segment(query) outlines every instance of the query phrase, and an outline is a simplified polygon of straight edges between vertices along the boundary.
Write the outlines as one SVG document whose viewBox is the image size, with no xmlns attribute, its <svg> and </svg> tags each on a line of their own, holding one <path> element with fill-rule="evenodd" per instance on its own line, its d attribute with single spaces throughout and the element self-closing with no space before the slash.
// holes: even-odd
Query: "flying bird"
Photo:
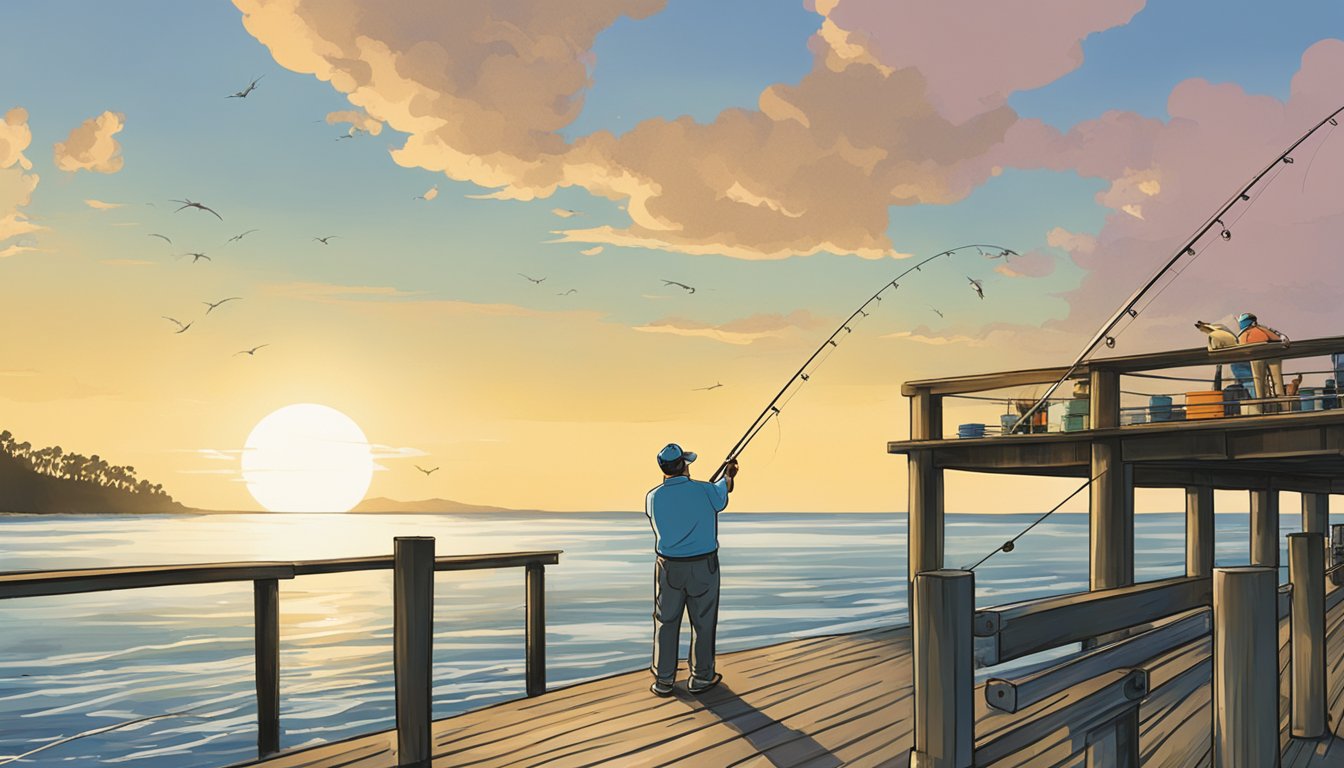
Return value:
<svg viewBox="0 0 1344 768">
<path fill-rule="evenodd" d="M 335 140 L 338 141 L 346 139 L 350 139 L 354 137 L 354 133 L 348 133 L 337 137 Z"/>
<path fill-rule="evenodd" d="M 211 257 L 203 253 L 195 252 L 187 252 L 178 257 L 181 258 L 187 256 L 193 256 L 193 264 L 202 259 L 212 261 Z"/>
<path fill-rule="evenodd" d="M 222 221 L 222 216 L 212 209 L 198 202 L 191 201 L 187 198 L 182 200 L 173 200 L 170 202 L 175 202 L 183 204 L 175 212 L 181 211 L 186 208 L 194 208 L 211 213 Z"/>
<path fill-rule="evenodd" d="M 172 243 L 171 239 L 165 235 L 157 233 L 148 233 L 147 237 L 148 236 L 153 237 L 157 237 L 164 240 L 170 244 Z"/>
<path fill-rule="evenodd" d="M 314 237 L 313 240 L 320 242 L 324 245 L 329 245 L 328 240 L 340 237 L 335 235 L 329 235 L 331 236 L 319 237 Z"/>
<path fill-rule="evenodd" d="M 943 313 L 939 310 L 935 308 L 931 307 L 929 308 L 941 318 L 945 317 Z"/>
<path fill-rule="evenodd" d="M 183 333 L 190 328 L 194 321 L 185 324 L 171 317 L 165 316 L 161 316 L 165 319 L 177 325 L 179 329 L 175 333 L 179 334 Z"/>
<path fill-rule="evenodd" d="M 244 89 L 226 97 L 227 98 L 245 98 L 257 87 L 257 83 L 265 76 L 264 75 L 252 80 L 248 86 Z"/>
<path fill-rule="evenodd" d="M 516 273 L 520 276 L 522 276 L 526 279 L 538 285 L 548 278 L 544 277 L 539 279 L 531 277 L 523 273 Z"/>
<path fill-rule="evenodd" d="M 205 314 L 207 315 L 216 308 L 230 301 L 237 300 L 241 300 L 242 297 L 231 297 L 215 302 L 204 301 L 202 303 L 207 305 L 208 308 Z"/>
<path fill-rule="evenodd" d="M 691 391 L 709 391 L 724 386 L 720 383 L 716 381 L 716 384 L 711 386 L 696 388 Z"/>
<path fill-rule="evenodd" d="M 688 291 L 688 294 L 693 294 L 697 291 L 695 288 L 683 283 L 664 279 L 663 282 L 666 286 L 675 286 L 680 287 Z"/>
<path fill-rule="evenodd" d="M 231 237 L 226 243 L 229 242 L 239 241 L 249 234 L 259 231 L 259 229 L 251 229 L 244 232 Z"/>
<path fill-rule="evenodd" d="M 247 350 L 243 350 L 235 353 L 234 356 L 245 354 L 251 356 L 255 356 L 255 353 L 260 349 L 269 346 L 269 344 L 262 344 Z"/>
<path fill-rule="evenodd" d="M 970 285 L 980 299 L 984 299 L 984 294 L 982 285 L 980 281 L 967 277 Z"/>
<path fill-rule="evenodd" d="M 433 472 L 438 471 L 441 467 L 437 467 L 430 469 L 426 469 L 415 464 L 416 469 L 424 473 L 428 478 Z"/>
<path fill-rule="evenodd" d="M 559 296 L 564 296 L 579 292 L 577 289 L 571 288 L 564 292 L 556 294 Z"/>
</svg>

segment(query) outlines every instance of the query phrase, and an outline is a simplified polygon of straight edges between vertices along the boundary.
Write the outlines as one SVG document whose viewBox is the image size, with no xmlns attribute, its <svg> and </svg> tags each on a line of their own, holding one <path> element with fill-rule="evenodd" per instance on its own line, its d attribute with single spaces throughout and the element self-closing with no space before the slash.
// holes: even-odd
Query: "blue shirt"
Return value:
<svg viewBox="0 0 1344 768">
<path fill-rule="evenodd" d="M 649 492 L 646 497 L 646 515 L 650 518 L 655 537 L 655 550 L 658 554 L 670 557 L 692 557 L 707 554 L 717 550 L 717 513 L 726 508 L 729 494 L 726 477 L 715 483 L 693 480 L 683 475 L 664 479 L 663 483 Z"/>
</svg>

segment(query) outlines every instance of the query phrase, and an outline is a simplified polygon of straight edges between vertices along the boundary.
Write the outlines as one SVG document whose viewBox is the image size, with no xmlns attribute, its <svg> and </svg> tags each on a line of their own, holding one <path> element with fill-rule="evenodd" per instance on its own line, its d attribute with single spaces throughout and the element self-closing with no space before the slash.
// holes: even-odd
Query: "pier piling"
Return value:
<svg viewBox="0 0 1344 768">
<path fill-rule="evenodd" d="M 435 540 L 431 537 L 396 537 L 394 542 L 394 667 L 398 756 L 398 766 L 428 766 L 431 756 L 431 680 L 433 617 L 433 581 L 435 566 Z"/>
<path fill-rule="evenodd" d="M 1214 495 L 1212 486 L 1192 486 L 1186 488 L 1186 573 L 1187 577 L 1208 577 L 1212 574 L 1214 558 Z"/>
<path fill-rule="evenodd" d="M 1331 567 L 1339 566 L 1344 563 L 1344 524 L 1335 524 L 1330 527 Z M 1344 573 L 1337 571 L 1331 575 L 1331 582 L 1337 586 L 1344 584 Z"/>
<path fill-rule="evenodd" d="M 911 758 L 911 768 L 968 768 L 972 765 L 974 744 L 973 731 L 974 714 L 972 697 L 974 692 L 972 625 L 974 609 L 974 576 L 971 571 L 937 570 L 916 574 L 913 633 L 915 743 Z"/>
<path fill-rule="evenodd" d="M 1290 579 L 1293 587 L 1290 626 L 1291 648 L 1291 732 L 1294 737 L 1315 738 L 1324 734 L 1326 729 L 1324 538 L 1320 532 L 1292 534 L 1288 535 Z"/>
<path fill-rule="evenodd" d="M 543 694 L 546 689 L 546 650 L 544 566 L 539 563 L 529 563 L 525 569 L 525 662 L 526 692 L 529 697 Z"/>
<path fill-rule="evenodd" d="M 259 579 L 254 581 L 254 645 L 258 732 L 257 742 L 259 759 L 280 751 L 279 709 L 280 697 L 279 674 L 279 618 L 278 579 Z"/>
<path fill-rule="evenodd" d="M 1250 564 L 1258 566 L 1265 566 L 1277 569 L 1279 565 L 1279 494 L 1276 488 L 1250 490 Z"/>
<path fill-rule="evenodd" d="M 1212 677 L 1213 722 L 1213 768 L 1269 768 L 1280 766 L 1278 706 L 1277 569 L 1261 566 L 1214 568 L 1213 589 L 1214 643 Z"/>
</svg>

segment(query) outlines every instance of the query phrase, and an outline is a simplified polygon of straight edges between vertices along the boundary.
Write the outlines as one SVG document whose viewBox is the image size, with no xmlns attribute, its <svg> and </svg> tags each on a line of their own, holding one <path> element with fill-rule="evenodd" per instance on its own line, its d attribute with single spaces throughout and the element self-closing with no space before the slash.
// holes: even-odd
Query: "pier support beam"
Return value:
<svg viewBox="0 0 1344 768">
<path fill-rule="evenodd" d="M 908 585 L 912 614 L 915 595 L 913 583 L 918 572 L 942 570 L 944 553 L 944 503 L 943 470 L 936 468 L 932 450 L 912 450 L 908 457 L 909 474 L 908 533 Z"/>
<path fill-rule="evenodd" d="M 1185 488 L 1186 502 L 1186 577 L 1208 577 L 1212 575 L 1214 560 L 1215 528 L 1213 487 L 1208 486 L 1194 486 Z"/>
<path fill-rule="evenodd" d="M 1272 768 L 1280 765 L 1278 706 L 1278 666 L 1277 569 L 1268 567 L 1250 566 L 1213 569 L 1213 640 L 1212 695 L 1214 727 L 1213 740 L 1213 764 L 1215 768 Z"/>
<path fill-rule="evenodd" d="M 1331 554 L 1330 563 L 1331 567 L 1338 566 L 1344 563 L 1344 524 L 1335 524 L 1330 526 L 1330 542 Z M 1344 573 L 1337 571 L 1331 577 L 1332 583 L 1337 586 L 1344 584 Z"/>
<path fill-rule="evenodd" d="M 1303 492 L 1301 496 L 1302 510 L 1302 531 L 1309 533 L 1322 533 L 1328 542 L 1329 532 L 1329 503 L 1330 495 L 1326 493 L 1311 493 Z"/>
<path fill-rule="evenodd" d="M 1250 565 L 1264 566 L 1278 569 L 1279 563 L 1279 492 L 1272 487 L 1267 490 L 1250 490 Z"/>
<path fill-rule="evenodd" d="M 431 685 L 433 618 L 433 581 L 435 562 L 435 540 L 431 537 L 396 537 L 394 543 L 394 667 L 398 756 L 398 766 L 428 767 L 431 756 Z"/>
<path fill-rule="evenodd" d="M 1292 586 L 1290 629 L 1291 647 L 1291 734 L 1296 737 L 1317 738 L 1326 732 L 1326 712 L 1324 536 L 1318 532 L 1292 534 L 1288 535 L 1290 579 Z"/>
<path fill-rule="evenodd" d="M 972 628 L 974 609 L 974 574 L 968 571 L 937 570 L 918 573 L 915 577 L 915 595 L 913 616 L 914 704 L 914 750 L 911 755 L 911 768 L 968 768 L 972 765 L 974 746 L 973 722 L 974 718 L 973 700 L 974 688 Z"/>
<path fill-rule="evenodd" d="M 546 641 L 544 567 L 541 563 L 530 563 L 526 566 L 525 585 L 525 659 L 526 692 L 529 697 L 540 695 L 546 691 Z"/>
<path fill-rule="evenodd" d="M 1133 486 L 1132 467 L 1121 462 L 1119 442 L 1114 440 L 1098 440 L 1091 445 L 1090 527 L 1090 589 L 1094 591 L 1132 585 L 1134 581 L 1134 549 Z"/>
</svg>

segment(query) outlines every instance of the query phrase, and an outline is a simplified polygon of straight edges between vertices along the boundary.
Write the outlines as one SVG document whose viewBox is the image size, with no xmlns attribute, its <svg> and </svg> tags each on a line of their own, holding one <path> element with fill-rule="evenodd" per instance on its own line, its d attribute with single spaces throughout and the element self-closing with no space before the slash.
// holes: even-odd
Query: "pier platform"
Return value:
<svg viewBox="0 0 1344 768">
<path fill-rule="evenodd" d="M 907 627 L 805 639 L 720 656 L 723 684 L 701 697 L 690 696 L 679 682 L 675 698 L 657 699 L 647 690 L 651 677 L 643 670 L 576 685 L 434 722 L 434 768 L 453 766 L 737 766 L 908 766 L 913 740 L 911 633 Z M 1173 768 L 1211 766 L 1210 639 L 1206 636 L 1150 660 L 1150 693 L 1140 706 L 1140 764 Z M 1318 740 L 1292 739 L 1288 733 L 1288 620 L 1280 625 L 1281 735 L 1285 768 L 1344 767 L 1344 592 L 1331 592 L 1327 620 L 1328 709 L 1332 734 Z M 397 764 L 395 732 L 386 732 L 290 753 L 246 765 L 282 768 L 394 768 Z M 993 764 L 1001 768 L 1086 764 L 1085 737 L 1064 727 L 1052 737 Z M 976 692 L 976 742 L 994 738 L 996 729 L 1068 704 L 1068 693 L 1011 717 L 986 707 L 981 686 Z"/>
</svg>

